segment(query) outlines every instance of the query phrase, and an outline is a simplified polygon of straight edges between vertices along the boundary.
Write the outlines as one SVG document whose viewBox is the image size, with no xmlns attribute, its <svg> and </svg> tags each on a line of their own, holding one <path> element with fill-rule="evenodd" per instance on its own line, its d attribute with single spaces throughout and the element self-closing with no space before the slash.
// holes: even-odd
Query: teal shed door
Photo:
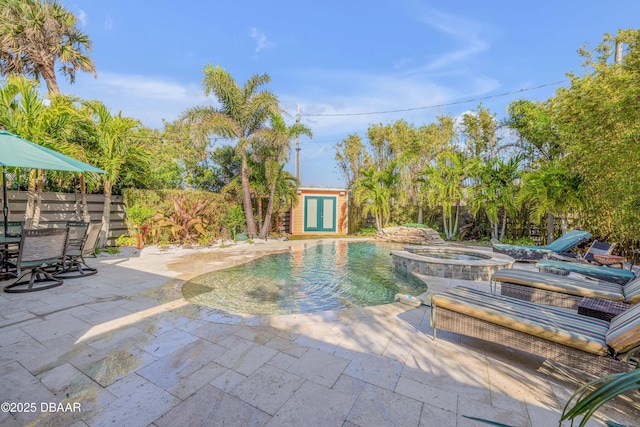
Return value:
<svg viewBox="0 0 640 427">
<path fill-rule="evenodd" d="M 306 196 L 304 204 L 304 232 L 336 232 L 336 213 L 337 197 L 315 196 Z"/>
</svg>

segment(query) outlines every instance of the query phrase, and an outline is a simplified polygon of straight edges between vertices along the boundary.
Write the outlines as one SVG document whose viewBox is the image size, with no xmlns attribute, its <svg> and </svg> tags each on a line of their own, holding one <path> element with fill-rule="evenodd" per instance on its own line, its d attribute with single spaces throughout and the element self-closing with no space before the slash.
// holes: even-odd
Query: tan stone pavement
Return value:
<svg viewBox="0 0 640 427">
<path fill-rule="evenodd" d="M 233 247 L 204 249 L 146 248 L 140 254 L 100 257 L 89 262 L 100 270 L 96 276 L 65 281 L 59 288 L 24 294 L 0 293 L 0 402 L 10 402 L 12 411 L 0 411 L 0 426 L 288 426 L 486 426 L 463 416 L 480 417 L 517 426 L 556 426 L 564 403 L 584 378 L 562 367 L 498 345 L 440 331 L 435 341 L 429 323 L 429 307 L 414 308 L 398 303 L 366 308 L 293 315 L 261 316 L 226 314 L 189 304 L 179 292 L 183 281 L 200 274 L 240 263 L 261 255 L 318 243 L 297 241 L 244 244 Z M 623 403 L 607 406 L 589 425 L 604 425 L 603 418 L 637 426 L 640 412 Z M 427 283 L 436 290 L 457 284 L 448 280 L 427 278 Z M 488 289 L 488 283 L 469 283 Z"/>
</svg>

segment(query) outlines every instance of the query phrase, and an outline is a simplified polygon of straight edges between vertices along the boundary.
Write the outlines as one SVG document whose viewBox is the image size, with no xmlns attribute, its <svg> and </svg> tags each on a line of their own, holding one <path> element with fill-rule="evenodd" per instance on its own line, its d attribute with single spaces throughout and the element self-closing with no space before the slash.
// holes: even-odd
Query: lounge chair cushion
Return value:
<svg viewBox="0 0 640 427">
<path fill-rule="evenodd" d="M 582 242 L 590 239 L 592 235 L 589 232 L 580 230 L 572 230 L 545 246 L 549 249 L 554 252 L 565 252 L 578 245 Z"/>
<path fill-rule="evenodd" d="M 623 290 L 625 297 L 625 302 L 629 304 L 636 304 L 640 303 L 640 278 L 636 278 L 624 285 Z"/>
<path fill-rule="evenodd" d="M 493 294 L 465 287 L 456 287 L 444 293 L 432 295 L 432 310 L 443 308 L 473 317 L 574 348 L 598 355 L 608 355 L 609 351 L 605 338 L 608 329 L 609 323 L 603 320 L 580 315 L 556 307 L 539 305 L 506 296 Z"/>
<path fill-rule="evenodd" d="M 508 283 L 540 289 L 548 291 L 577 296 L 592 297 L 605 299 L 613 301 L 624 302 L 624 294 L 623 287 L 618 284 L 596 279 L 580 279 L 567 276 L 563 276 L 519 269 L 502 269 L 492 275 L 492 281 Z"/>
<path fill-rule="evenodd" d="M 544 246 L 537 246 L 515 245 L 497 243 L 493 245 L 493 250 L 511 256 L 517 260 L 528 261 L 534 261 L 542 258 L 546 258 L 554 253 L 562 252 L 566 252 L 592 237 L 589 232 L 578 230 L 573 230 L 568 232 L 548 245 Z"/>
<path fill-rule="evenodd" d="M 634 272 L 626 269 L 623 269 L 586 264 L 549 260 L 540 260 L 535 265 L 536 268 L 553 269 L 578 273 L 590 276 L 602 277 L 606 277 L 619 282 L 624 282 L 634 278 Z"/>
<path fill-rule="evenodd" d="M 637 304 L 612 319 L 609 330 L 606 335 L 606 343 L 618 353 L 624 353 L 636 347 L 640 346 L 640 304 Z"/>
</svg>

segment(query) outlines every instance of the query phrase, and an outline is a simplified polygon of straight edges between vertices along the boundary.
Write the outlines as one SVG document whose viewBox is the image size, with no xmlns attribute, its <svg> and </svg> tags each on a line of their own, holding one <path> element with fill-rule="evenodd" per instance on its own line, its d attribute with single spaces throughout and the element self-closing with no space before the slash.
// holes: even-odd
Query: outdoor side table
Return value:
<svg viewBox="0 0 640 427">
<path fill-rule="evenodd" d="M 584 297 L 578 305 L 578 314 L 584 315 L 609 321 L 614 317 L 630 308 L 630 304 L 615 301 L 611 301 L 603 299 L 590 297 Z"/>
</svg>

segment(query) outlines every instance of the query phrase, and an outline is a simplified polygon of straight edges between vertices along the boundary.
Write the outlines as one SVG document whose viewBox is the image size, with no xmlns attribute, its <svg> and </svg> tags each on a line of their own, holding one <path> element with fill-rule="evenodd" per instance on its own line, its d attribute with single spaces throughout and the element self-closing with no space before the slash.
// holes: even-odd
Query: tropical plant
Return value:
<svg viewBox="0 0 640 427">
<path fill-rule="evenodd" d="M 259 234 L 259 238 L 266 239 L 270 230 L 276 192 L 280 179 L 283 175 L 285 164 L 290 147 L 290 142 L 293 138 L 305 135 L 311 138 L 312 134 L 311 129 L 300 123 L 295 123 L 288 127 L 280 114 L 270 114 L 270 127 L 266 128 L 261 131 L 262 146 L 269 155 L 264 161 L 266 183 L 269 191 L 267 208 Z"/>
<path fill-rule="evenodd" d="M 112 115 L 109 109 L 99 101 L 84 101 L 83 103 L 90 118 L 90 127 L 91 137 L 94 142 L 93 149 L 93 156 L 95 164 L 106 172 L 102 177 L 103 190 L 105 198 L 102 219 L 102 229 L 99 244 L 100 248 L 105 246 L 108 236 L 111 211 L 111 202 L 114 184 L 126 179 L 134 181 L 138 178 L 143 179 L 150 159 L 149 153 L 145 149 L 141 142 L 135 139 L 134 131 L 140 125 L 139 121 L 132 118 L 122 116 L 121 111 L 116 115 Z"/>
<path fill-rule="evenodd" d="M 232 235 L 234 242 L 237 242 L 237 234 L 245 223 L 245 218 L 244 213 L 240 205 L 234 205 L 228 210 L 224 216 L 223 221 L 226 227 Z"/>
<path fill-rule="evenodd" d="M 80 117 L 72 99 L 62 96 L 52 96 L 48 103 L 39 95 L 37 82 L 21 76 L 12 76 L 7 79 L 6 84 L 0 87 L 0 126 L 9 131 L 30 141 L 83 161 L 88 160 L 82 147 L 69 141 L 72 137 L 75 128 L 80 122 Z M 41 195 L 44 185 L 44 171 L 31 170 L 29 177 L 27 207 L 25 213 L 26 227 L 38 227 L 41 197 L 36 197 L 36 192 Z M 86 212 L 86 192 L 83 179 L 81 179 L 81 191 L 83 198 L 83 208 Z"/>
<path fill-rule="evenodd" d="M 197 242 L 200 236 L 206 234 L 206 225 L 207 211 L 211 204 L 205 200 L 190 200 L 184 197 L 176 197 L 173 199 L 174 207 L 174 212 L 167 216 L 157 215 L 154 217 L 155 222 L 155 226 L 169 230 L 175 241 L 181 244 L 187 243 L 192 244 Z"/>
<path fill-rule="evenodd" d="M 568 228 L 567 219 L 569 212 L 579 212 L 584 204 L 584 200 L 581 190 L 582 178 L 571 172 L 563 162 L 557 161 L 550 161 L 541 166 L 538 170 L 525 173 L 522 180 L 522 186 L 517 198 L 518 203 L 523 204 L 527 202 L 533 202 L 532 214 L 538 223 L 546 213 L 562 218 L 562 233 L 566 232 Z M 552 229 L 547 231 L 549 242 L 553 240 L 553 227 L 547 227 Z"/>
<path fill-rule="evenodd" d="M 386 170 L 379 170 L 373 165 L 365 169 L 361 170 L 361 177 L 357 180 L 353 190 L 354 197 L 357 203 L 363 204 L 363 212 L 365 215 L 370 214 L 375 217 L 376 228 L 380 233 L 385 223 L 389 221 L 390 207 L 393 187 L 397 181 L 397 175 L 393 174 L 394 164 L 388 165 Z"/>
<path fill-rule="evenodd" d="M 636 369 L 626 372 L 612 374 L 597 378 L 581 386 L 568 400 L 562 412 L 560 421 L 571 420 L 572 426 L 576 418 L 583 416 L 579 426 L 583 427 L 595 412 L 605 403 L 625 393 L 635 390 L 640 390 L 640 369 L 637 365 Z M 619 423 L 606 423 L 611 426 L 623 427 Z"/>
<path fill-rule="evenodd" d="M 498 158 L 491 158 L 485 164 L 477 158 L 472 172 L 475 183 L 471 188 L 471 194 L 469 198 L 469 209 L 476 216 L 481 210 L 486 214 L 491 226 L 491 238 L 500 239 L 504 238 L 508 213 L 513 214 L 516 210 L 515 196 L 517 192 L 517 183 L 519 179 L 519 169 L 520 157 L 518 156 L 505 161 Z M 502 226 L 499 232 L 500 215 L 502 215 Z"/>
<path fill-rule="evenodd" d="M 23 75 L 37 78 L 41 77 L 45 80 L 49 94 L 56 95 L 60 93 L 55 74 L 55 65 L 60 64 L 59 70 L 68 77 L 70 82 L 74 84 L 76 72 L 80 70 L 96 75 L 94 63 L 86 53 L 91 50 L 91 42 L 88 36 L 77 28 L 77 18 L 57 1 L 53 0 L 0 0 L 0 75 Z"/>
<path fill-rule="evenodd" d="M 465 189 L 464 182 L 469 176 L 469 167 L 462 154 L 454 151 L 447 151 L 438 156 L 435 166 L 434 164 L 424 169 L 423 174 L 424 189 L 427 201 L 432 208 L 436 208 L 440 206 L 442 210 L 444 235 L 446 239 L 453 239 L 458 230 L 458 226 L 460 213 L 460 203 L 465 197 Z"/>
<path fill-rule="evenodd" d="M 279 114 L 279 103 L 277 97 L 272 93 L 260 88 L 272 80 L 267 74 L 255 75 L 248 80 L 243 87 L 238 86 L 230 74 L 221 67 L 208 64 L 204 70 L 203 84 L 205 95 L 214 94 L 220 106 L 216 108 L 208 106 L 196 107 L 187 111 L 183 115 L 183 120 L 199 135 L 216 135 L 236 141 L 236 151 L 241 162 L 241 174 L 242 198 L 246 221 L 248 237 L 254 239 L 257 235 L 257 229 L 254 217 L 249 178 L 250 172 L 248 160 L 252 146 L 259 145 L 261 141 L 259 131 L 264 129 L 270 116 Z"/>
</svg>

